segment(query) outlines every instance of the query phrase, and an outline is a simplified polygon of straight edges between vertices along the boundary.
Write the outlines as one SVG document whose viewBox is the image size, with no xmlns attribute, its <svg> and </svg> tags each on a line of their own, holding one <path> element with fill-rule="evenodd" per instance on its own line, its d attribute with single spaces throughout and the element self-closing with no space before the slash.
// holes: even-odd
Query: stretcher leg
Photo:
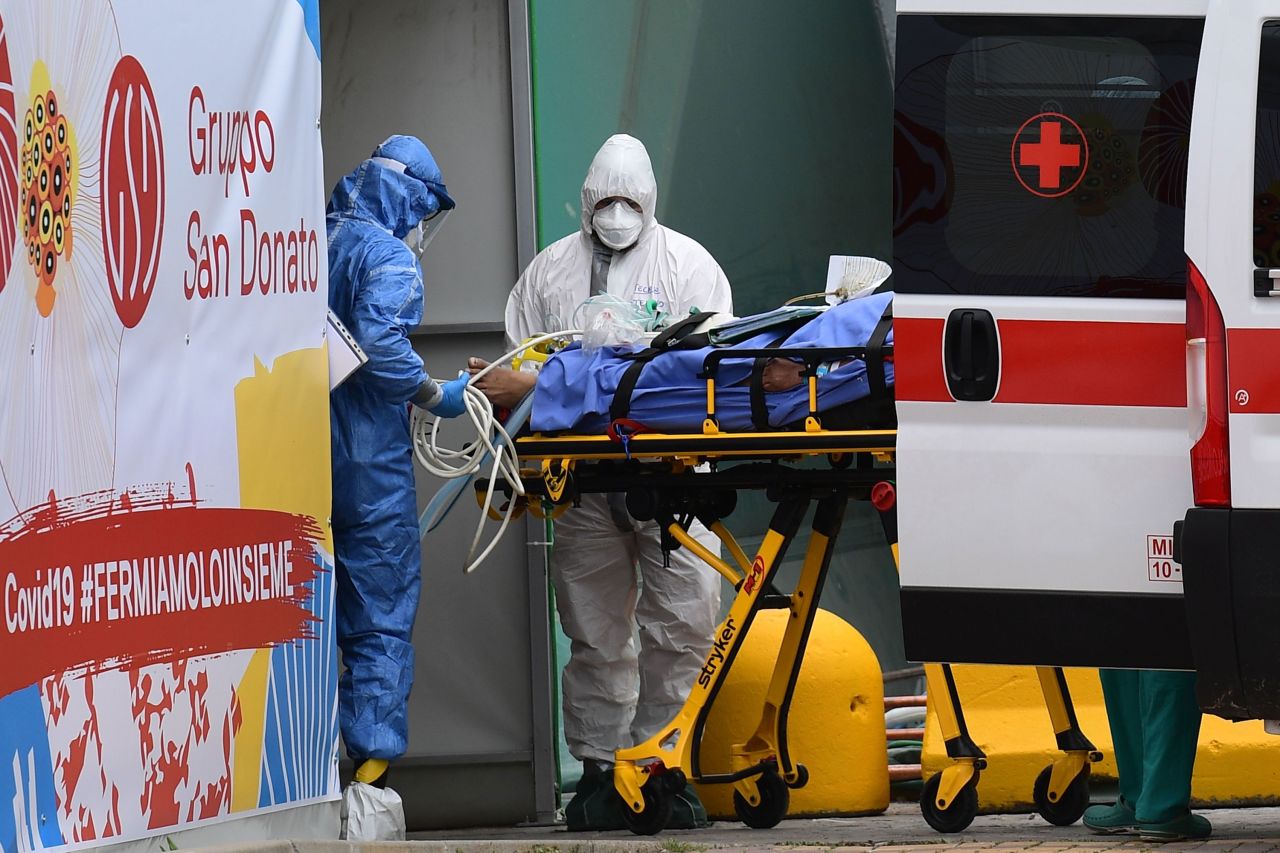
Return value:
<svg viewBox="0 0 1280 853">
<path fill-rule="evenodd" d="M 1033 791 L 1033 800 L 1039 813 L 1052 824 L 1065 826 L 1077 822 L 1088 807 L 1090 764 L 1101 760 L 1101 754 L 1083 733 L 1080 728 L 1063 670 L 1056 667 L 1036 667 L 1037 674 L 1061 755 L 1038 775 Z"/>
<path fill-rule="evenodd" d="M 930 705 L 934 708 L 947 753 L 953 763 L 929 779 L 922 790 L 920 804 L 925 821 L 938 832 L 957 833 L 969 826 L 977 812 L 977 785 L 981 770 L 986 767 L 986 756 L 969 735 L 950 664 L 932 663 L 924 666 Z M 871 500 L 879 513 L 896 566 L 900 568 L 896 518 L 896 492 L 892 483 L 884 482 L 872 489 Z"/>
<path fill-rule="evenodd" d="M 847 495 L 840 493 L 819 501 L 812 525 L 812 531 L 798 583 L 787 603 L 791 612 L 766 696 L 760 720 L 753 734 L 745 743 L 735 744 L 732 750 L 732 768 L 735 773 L 745 773 L 760 767 L 768 768 L 757 775 L 748 775 L 735 781 L 735 809 L 740 819 L 752 827 L 767 828 L 774 826 L 785 816 L 789 799 L 788 788 L 800 788 L 808 781 L 808 771 L 801 765 L 793 762 L 789 753 L 787 737 L 787 720 L 803 656 L 817 611 L 817 605 L 829 568 L 847 502 Z"/>
<path fill-rule="evenodd" d="M 625 805 L 624 819 L 635 834 L 654 834 L 665 828 L 675 794 L 682 789 L 688 777 L 710 782 L 734 782 L 737 772 L 723 777 L 701 777 L 698 751 L 707 714 L 755 616 L 772 585 L 770 581 L 790 542 L 795 538 L 809 501 L 807 497 L 780 502 L 749 571 L 741 582 L 729 612 L 682 709 L 670 723 L 645 742 L 615 753 L 614 785 Z M 761 767 L 743 771 L 744 775 L 759 775 L 767 768 Z"/>
<path fill-rule="evenodd" d="M 926 664 L 925 671 L 929 697 L 939 723 L 947 754 L 953 763 L 929 779 L 922 790 L 920 802 L 922 813 L 929 825 L 939 832 L 948 833 L 960 832 L 971 823 L 977 811 L 977 787 L 981 770 L 986 767 L 986 756 L 969 735 L 950 664 Z"/>
</svg>

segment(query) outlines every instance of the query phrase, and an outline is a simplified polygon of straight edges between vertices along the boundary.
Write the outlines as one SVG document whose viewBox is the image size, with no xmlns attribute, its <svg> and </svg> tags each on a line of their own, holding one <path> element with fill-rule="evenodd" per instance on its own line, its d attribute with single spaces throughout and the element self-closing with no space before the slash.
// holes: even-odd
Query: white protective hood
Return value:
<svg viewBox="0 0 1280 853">
<path fill-rule="evenodd" d="M 592 220 L 596 205 L 603 199 L 614 197 L 626 198 L 640 205 L 644 224 L 637 245 L 656 226 L 655 213 L 657 201 L 657 185 L 647 150 L 639 140 L 625 134 L 617 134 L 609 138 L 596 154 L 590 166 L 581 191 L 581 227 L 583 235 L 589 239 L 592 235 Z"/>
<path fill-rule="evenodd" d="M 592 218 L 596 202 L 616 195 L 635 201 L 641 206 L 644 223 L 640 236 L 632 247 L 614 253 L 608 271 L 608 293 L 642 308 L 650 299 L 675 322 L 695 310 L 732 314 L 732 300 L 729 282 L 713 257 L 697 242 L 656 222 L 655 216 L 658 194 L 652 164 L 643 143 L 629 135 L 611 135 L 594 157 L 581 191 L 580 229 L 550 245 L 531 262 L 512 291 L 506 308 L 506 331 L 510 346 L 537 334 L 573 328 L 576 310 L 591 294 L 591 272 L 593 247 Z"/>
</svg>

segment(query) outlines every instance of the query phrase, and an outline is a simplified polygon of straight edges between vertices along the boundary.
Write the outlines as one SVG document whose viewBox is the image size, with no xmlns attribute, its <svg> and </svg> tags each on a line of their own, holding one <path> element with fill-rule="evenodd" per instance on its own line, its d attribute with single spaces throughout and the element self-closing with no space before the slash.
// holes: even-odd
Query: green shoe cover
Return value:
<svg viewBox="0 0 1280 853">
<path fill-rule="evenodd" d="M 1090 829 L 1097 833 L 1104 834 L 1116 834 L 1132 832 L 1137 824 L 1135 812 L 1131 805 L 1121 798 L 1113 805 L 1097 805 L 1089 807 L 1083 815 L 1083 823 Z"/>
<path fill-rule="evenodd" d="M 584 774 L 578 784 L 574 795 L 565 808 L 566 827 L 570 832 L 622 830 L 626 828 L 622 810 L 625 805 L 614 789 L 612 769 L 603 772 Z"/>
<path fill-rule="evenodd" d="M 1171 820 L 1162 822 L 1138 822 L 1137 827 L 1143 840 L 1161 841 L 1189 839 L 1194 840 L 1208 838 L 1212 830 L 1210 821 L 1199 815 L 1187 813 Z"/>
<path fill-rule="evenodd" d="M 667 824 L 667 829 L 698 829 L 711 826 L 704 807 L 699 798 L 694 787 L 691 783 L 686 783 L 684 789 L 674 798 L 672 814 Z"/>
</svg>

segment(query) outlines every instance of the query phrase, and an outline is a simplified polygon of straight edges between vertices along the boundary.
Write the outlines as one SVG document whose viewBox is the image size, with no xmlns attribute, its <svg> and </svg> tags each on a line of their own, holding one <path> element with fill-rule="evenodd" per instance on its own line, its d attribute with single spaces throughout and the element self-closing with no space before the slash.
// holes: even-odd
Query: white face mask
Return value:
<svg viewBox="0 0 1280 853">
<path fill-rule="evenodd" d="M 634 244 L 639 237 L 643 224 L 643 216 L 623 201 L 617 201 L 606 208 L 595 212 L 592 221 L 594 232 L 603 244 L 615 250 L 623 250 Z"/>
</svg>

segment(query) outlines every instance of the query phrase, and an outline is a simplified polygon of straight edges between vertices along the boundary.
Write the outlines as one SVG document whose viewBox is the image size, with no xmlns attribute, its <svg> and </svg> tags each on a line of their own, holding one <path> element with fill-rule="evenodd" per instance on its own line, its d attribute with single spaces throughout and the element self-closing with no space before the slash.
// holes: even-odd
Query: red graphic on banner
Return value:
<svg viewBox="0 0 1280 853">
<path fill-rule="evenodd" d="M 13 259 L 17 234 L 17 221 L 19 205 L 18 180 L 18 152 L 16 106 L 5 24 L 0 19 L 0 292 L 4 289 Z"/>
<path fill-rule="evenodd" d="M 133 56 L 124 55 L 116 65 L 109 84 L 104 109 L 101 143 L 101 193 L 102 241 L 106 270 L 117 314 L 126 328 L 134 328 L 144 316 L 155 283 L 163 234 L 165 178 L 163 146 L 157 105 L 145 71 Z"/>
<path fill-rule="evenodd" d="M 315 546 L 321 534 L 313 519 L 279 511 L 208 507 L 176 497 L 169 486 L 118 492 L 108 491 L 50 502 L 0 527 L 0 630 L 7 663 L 0 671 L 0 697 L 59 673 L 95 673 L 241 649 L 255 649 L 313 637 L 315 617 L 308 608 L 311 583 L 319 571 Z"/>
<path fill-rule="evenodd" d="M 1011 156 L 1015 177 L 1024 188 L 1035 195 L 1045 198 L 1056 198 L 1066 195 L 1076 188 L 1083 179 L 1088 161 L 1088 145 L 1082 130 L 1072 119 L 1059 113 L 1046 112 L 1036 115 L 1024 122 L 1015 135 L 1011 151 Z"/>
<path fill-rule="evenodd" d="M 233 741 L 244 720 L 233 687 L 228 704 L 224 692 L 216 696 L 207 668 L 184 658 L 164 666 L 128 669 L 126 673 L 131 703 L 129 713 L 136 728 L 137 747 L 144 771 L 138 807 L 147 817 L 147 826 L 153 829 L 227 813 L 231 786 Z M 45 680 L 42 691 L 55 728 L 61 720 L 73 718 L 75 731 L 65 749 L 55 753 L 54 766 L 59 781 L 58 807 L 75 843 L 121 835 L 120 788 L 105 775 L 109 760 L 99 722 L 101 709 L 114 715 L 119 709 L 115 692 L 98 699 L 94 678 L 59 674 Z M 216 772 L 192 783 L 194 752 L 203 742 L 216 737 L 219 741 L 220 765 Z M 108 738 L 125 739 L 127 732 L 113 731 Z M 88 804 L 109 804 L 109 808 L 96 810 Z M 211 707 L 221 718 L 216 720 L 210 713 Z"/>
</svg>

